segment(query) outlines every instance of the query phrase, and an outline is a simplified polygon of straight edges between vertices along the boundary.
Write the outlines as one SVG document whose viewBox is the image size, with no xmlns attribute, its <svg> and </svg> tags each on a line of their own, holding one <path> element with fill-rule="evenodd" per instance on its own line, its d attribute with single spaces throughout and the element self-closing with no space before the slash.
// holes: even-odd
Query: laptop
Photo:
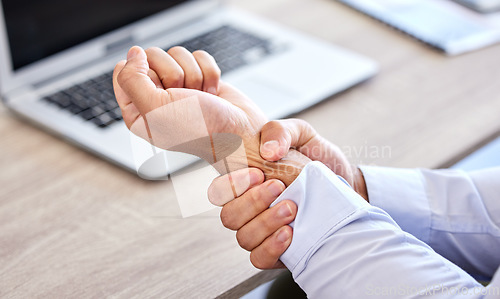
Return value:
<svg viewBox="0 0 500 299">
<path fill-rule="evenodd" d="M 212 54 L 220 65 L 223 79 L 239 88 L 257 102 L 270 119 L 281 118 L 298 112 L 332 95 L 370 78 L 377 72 L 376 63 L 368 58 L 286 28 L 256 16 L 224 6 L 221 1 L 209 0 L 196 1 L 138 0 L 119 1 L 113 0 L 25 0 L 0 0 L 0 92 L 5 105 L 21 117 L 105 159 L 147 178 L 153 179 L 182 168 L 196 160 L 193 156 L 168 152 L 166 169 L 148 169 L 145 164 L 159 150 L 131 135 L 126 128 L 115 100 L 112 87 L 112 70 L 117 61 L 125 58 L 127 50 L 135 44 L 143 47 L 158 46 L 165 49 L 181 44 L 191 51 L 203 49 Z"/>
</svg>

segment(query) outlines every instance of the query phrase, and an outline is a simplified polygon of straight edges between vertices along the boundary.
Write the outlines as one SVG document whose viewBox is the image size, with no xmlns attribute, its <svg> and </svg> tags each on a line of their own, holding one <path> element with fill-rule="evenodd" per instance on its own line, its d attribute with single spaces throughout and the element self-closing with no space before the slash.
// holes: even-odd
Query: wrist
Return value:
<svg viewBox="0 0 500 299">
<path fill-rule="evenodd" d="M 295 150 L 290 150 L 286 156 L 275 162 L 264 160 L 260 153 L 260 135 L 254 136 L 245 142 L 245 146 L 247 157 L 248 166 L 261 169 L 265 173 L 266 180 L 273 179 L 277 179 L 283 182 L 288 187 L 298 176 L 302 170 L 311 160 L 306 156 Z"/>
<path fill-rule="evenodd" d="M 353 169 L 354 180 L 353 181 L 353 189 L 362 197 L 368 202 L 369 202 L 368 192 L 367 189 L 365 180 L 362 171 L 356 166 L 354 166 Z"/>
<path fill-rule="evenodd" d="M 280 160 L 273 162 L 265 160 L 260 156 L 260 138 L 258 135 L 245 138 L 243 142 L 245 150 L 236 152 L 228 157 L 225 163 L 227 163 L 224 167 L 219 161 L 219 167 L 216 167 L 219 172 L 231 172 L 238 169 L 250 167 L 253 167 L 261 169 L 265 175 L 266 180 L 273 179 L 277 179 L 283 182 L 287 186 L 291 184 L 298 176 L 302 170 L 311 160 L 296 150 L 290 150 L 288 154 Z"/>
<path fill-rule="evenodd" d="M 249 155 L 249 166 L 254 167 L 260 168 L 265 174 L 266 180 L 273 179 L 277 179 L 283 182 L 287 187 L 298 177 L 302 170 L 311 160 L 299 152 L 295 150 L 290 150 L 286 156 L 277 161 L 273 162 L 261 159 L 259 151 L 257 154 L 258 158 L 253 155 Z"/>
</svg>

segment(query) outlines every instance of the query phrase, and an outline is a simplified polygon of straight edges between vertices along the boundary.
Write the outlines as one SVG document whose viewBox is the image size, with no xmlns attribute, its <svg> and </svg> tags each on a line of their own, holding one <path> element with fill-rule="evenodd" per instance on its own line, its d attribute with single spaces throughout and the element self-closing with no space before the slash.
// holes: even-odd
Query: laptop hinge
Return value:
<svg viewBox="0 0 500 299">
<path fill-rule="evenodd" d="M 106 52 L 107 54 L 114 53 L 118 51 L 125 49 L 123 48 L 128 48 L 134 45 L 135 44 L 135 40 L 132 35 L 128 35 L 118 40 L 112 42 L 106 45 Z"/>
</svg>

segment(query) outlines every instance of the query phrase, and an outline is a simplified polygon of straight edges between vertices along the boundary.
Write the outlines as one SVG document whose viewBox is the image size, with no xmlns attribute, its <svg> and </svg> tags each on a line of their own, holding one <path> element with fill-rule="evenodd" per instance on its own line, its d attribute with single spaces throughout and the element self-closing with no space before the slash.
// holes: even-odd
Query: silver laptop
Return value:
<svg viewBox="0 0 500 299">
<path fill-rule="evenodd" d="M 226 7 L 218 1 L 180 1 L 152 0 L 148 1 L 80 0 L 63 1 L 59 0 L 1 0 L 0 43 L 0 92 L 6 106 L 24 118 L 112 162 L 132 171 L 141 170 L 143 177 L 152 178 L 161 176 L 161 172 L 176 171 L 194 161 L 194 157 L 169 152 L 168 166 L 162 170 L 143 167 L 151 155 L 152 147 L 134 139 L 125 127 L 113 94 L 111 76 L 115 63 L 124 58 L 130 46 L 139 45 L 143 47 L 158 46 L 165 49 L 179 44 L 190 50 L 204 49 L 215 57 L 223 71 L 223 79 L 235 85 L 254 99 L 271 119 L 284 117 L 302 110 L 332 95 L 348 88 L 374 75 L 378 69 L 373 61 L 351 52 L 288 29 L 252 15 Z"/>
</svg>

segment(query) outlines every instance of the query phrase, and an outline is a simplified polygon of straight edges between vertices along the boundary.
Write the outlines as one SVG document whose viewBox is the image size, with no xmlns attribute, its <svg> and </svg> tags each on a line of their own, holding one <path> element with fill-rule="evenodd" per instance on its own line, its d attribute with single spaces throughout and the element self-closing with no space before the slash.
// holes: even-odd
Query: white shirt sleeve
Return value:
<svg viewBox="0 0 500 299">
<path fill-rule="evenodd" d="M 292 272 L 294 278 L 310 298 L 363 298 L 367 297 L 404 298 L 426 295 L 442 298 L 456 298 L 462 296 L 468 298 L 492 298 L 500 296 L 500 275 L 496 275 L 489 287 L 483 287 L 467 273 L 438 254 L 425 243 L 400 229 L 394 220 L 383 210 L 367 203 L 347 185 L 325 166 L 318 162 L 312 162 L 306 166 L 299 176 L 282 194 L 274 204 L 284 199 L 294 200 L 298 205 L 298 213 L 293 224 L 294 232 L 292 243 L 280 259 Z"/>
<path fill-rule="evenodd" d="M 437 252 L 474 276 L 490 280 L 500 264 L 500 168 L 493 168 L 467 173 L 460 170 L 447 170 L 403 169 L 365 166 L 361 168 L 365 178 L 371 204 L 385 210 L 398 224 L 403 230 L 412 234 L 430 246 Z"/>
</svg>

